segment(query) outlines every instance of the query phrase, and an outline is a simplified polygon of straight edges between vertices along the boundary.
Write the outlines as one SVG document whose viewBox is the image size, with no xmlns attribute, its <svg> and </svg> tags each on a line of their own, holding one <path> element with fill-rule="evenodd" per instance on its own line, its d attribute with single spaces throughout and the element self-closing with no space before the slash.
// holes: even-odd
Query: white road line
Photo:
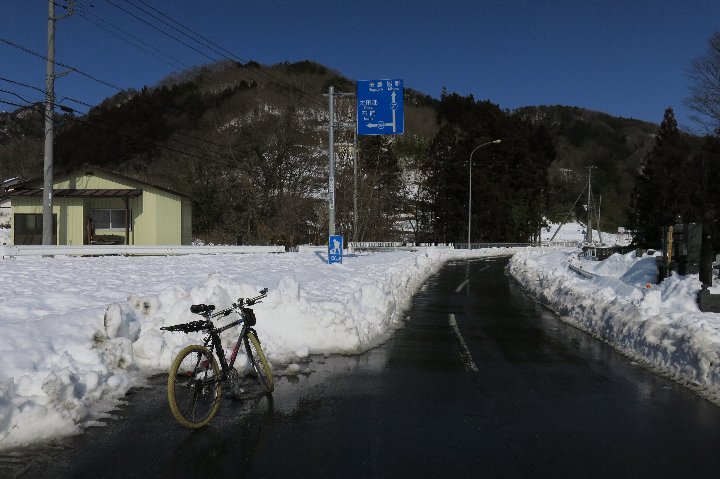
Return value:
<svg viewBox="0 0 720 479">
<path fill-rule="evenodd" d="M 455 315 L 451 313 L 449 316 L 449 322 L 458 343 L 460 347 L 460 353 L 466 368 L 466 370 L 471 371 L 479 371 L 479 370 L 473 360 L 470 352 L 459 330 L 455 317 Z"/>
<path fill-rule="evenodd" d="M 457 293 L 459 293 L 464 287 L 466 285 L 469 283 L 469 280 L 466 280 L 458 286 L 455 291 Z"/>
</svg>

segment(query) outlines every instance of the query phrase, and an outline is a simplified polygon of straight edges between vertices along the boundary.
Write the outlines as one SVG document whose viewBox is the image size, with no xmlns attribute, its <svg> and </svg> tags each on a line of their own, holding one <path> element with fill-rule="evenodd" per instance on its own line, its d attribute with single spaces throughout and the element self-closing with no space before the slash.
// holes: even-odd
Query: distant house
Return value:
<svg viewBox="0 0 720 479">
<path fill-rule="evenodd" d="M 192 197 L 166 188 L 97 168 L 86 168 L 71 173 L 55 176 L 53 184 L 53 244 L 68 245 L 117 244 L 140 245 L 191 245 Z M 44 179 L 38 178 L 18 184 L 2 195 L 10 198 L 12 214 L 11 224 L 14 245 L 42 244 L 43 204 L 42 188 Z"/>
</svg>

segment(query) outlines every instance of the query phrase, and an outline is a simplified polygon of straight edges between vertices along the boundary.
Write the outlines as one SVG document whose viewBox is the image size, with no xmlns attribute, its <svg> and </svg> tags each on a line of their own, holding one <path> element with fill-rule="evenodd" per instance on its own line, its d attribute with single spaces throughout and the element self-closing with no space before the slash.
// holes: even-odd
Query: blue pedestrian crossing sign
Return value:
<svg viewBox="0 0 720 479">
<path fill-rule="evenodd" d="M 338 263 L 342 263 L 343 251 L 343 237 L 340 235 L 333 235 L 329 236 L 328 247 L 328 264 Z"/>
<path fill-rule="evenodd" d="M 403 91 L 404 93 L 403 80 L 399 79 L 385 79 L 381 80 L 357 80 L 357 126 L 359 135 L 377 135 L 404 134 Z"/>
</svg>

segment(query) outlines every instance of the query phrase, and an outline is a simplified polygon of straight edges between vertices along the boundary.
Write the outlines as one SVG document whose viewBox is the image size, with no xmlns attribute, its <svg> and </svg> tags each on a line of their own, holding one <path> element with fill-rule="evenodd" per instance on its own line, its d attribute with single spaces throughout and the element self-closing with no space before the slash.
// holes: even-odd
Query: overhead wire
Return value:
<svg viewBox="0 0 720 479">
<path fill-rule="evenodd" d="M 110 34 L 132 46 L 150 55 L 174 68 L 190 68 L 190 66 L 161 51 L 139 38 L 127 32 L 113 24 L 95 15 L 91 12 L 87 12 L 116 30 L 117 32 L 103 26 L 97 21 L 90 18 L 79 10 L 76 14 L 81 18 L 94 25 L 98 28 Z M 145 44 L 147 48 L 143 46 Z"/>
<path fill-rule="evenodd" d="M 3 81 L 21 86 L 38 91 L 44 94 L 46 93 L 44 90 L 38 87 L 15 80 L 3 77 L 0 77 L 0 81 Z M 67 100 L 92 108 L 95 106 L 91 104 L 68 96 L 64 96 L 60 99 L 54 102 L 59 105 L 65 100 Z"/>
<path fill-rule="evenodd" d="M 144 20 L 133 14 L 127 10 L 119 6 L 114 2 L 110 0 L 106 0 L 107 2 L 146 24 L 152 27 L 163 34 L 168 34 L 156 26 L 151 25 L 150 23 Z M 296 132 L 313 140 L 313 141 L 317 141 L 316 137 L 306 132 L 296 128 L 293 128 Z M 88 7 L 84 3 L 82 0 L 76 0 L 75 4 L 76 3 L 82 11 L 89 11 Z M 178 111 L 188 114 L 188 112 L 181 108 L 174 105 L 164 105 L 164 107 Z M 202 53 L 198 50 L 176 38 L 175 36 L 169 35 L 173 39 L 187 46 L 197 52 Z M 211 141 L 200 138 L 195 138 L 201 141 L 223 147 L 228 145 L 221 145 Z M 101 17 L 95 14 L 92 15 L 105 22 L 111 24 L 108 22 Z M 214 61 L 218 61 L 219 60 L 208 55 L 204 55 L 208 58 Z M 283 97 L 284 96 L 291 101 L 295 101 L 286 95 L 281 93 Z M 198 120 L 202 123 L 206 124 L 213 128 L 217 125 L 210 125 L 200 120 Z M 29 51 L 37 56 L 41 56 L 40 53 Z M 306 104 L 303 105 L 309 108 L 315 108 Z M 154 19 L 158 17 L 153 16 Z M 167 22 L 162 22 L 165 23 L 167 26 Z"/>
<path fill-rule="evenodd" d="M 80 119 L 76 117 L 67 117 L 65 120 L 82 124 L 99 129 L 117 134 L 121 136 L 169 151 L 202 160 L 221 164 L 228 167 L 234 166 L 220 160 L 198 155 L 193 153 L 173 148 L 164 144 L 158 143 L 129 134 L 115 128 L 110 128 L 88 121 Z M 6 104 L 22 108 L 26 108 L 44 114 L 44 110 L 39 109 L 31 104 L 22 104 L 2 99 L 0 99 L 0 103 Z M 190 145 L 179 143 L 189 147 Z"/>
<path fill-rule="evenodd" d="M 112 88 L 118 91 L 125 91 L 122 88 L 110 82 L 106 81 L 70 65 L 54 60 L 54 64 L 66 68 L 98 83 Z M 4 43 L 13 47 L 21 50 L 29 54 L 48 61 L 46 56 L 21 45 L 6 38 L 0 37 L 0 42 Z M 157 27 L 152 27 L 196 51 L 215 61 L 215 59 L 203 53 L 173 36 L 168 34 Z M 163 15 L 194 34 L 204 39 L 205 38 L 189 29 L 170 17 L 157 10 L 143 2 L 141 2 L 158 13 Z M 88 103 L 69 97 L 64 97 L 56 103 L 59 103 L 66 99 L 85 106 L 94 107 Z M 226 147 L 229 145 L 222 145 L 203 138 L 193 137 L 186 135 L 187 137 L 201 141 L 221 147 Z M 109 3 L 117 7 L 141 21 L 151 26 L 152 25 L 129 12 L 110 0 L 105 0 Z M 315 141 L 318 139 L 315 136 L 294 127 L 290 127 L 295 131 Z M 8 81 L 40 91 L 44 91 L 36 87 L 12 80 L 4 79 Z M 60 106 L 61 109 L 70 110 L 70 112 L 84 114 L 69 107 Z M 185 110 L 171 105 L 166 105 L 166 107 L 187 113 Z M 92 15 L 109 24 L 111 24 L 95 14 Z M 86 8 L 81 1 L 77 1 L 81 8 Z M 296 93 L 300 91 L 293 87 L 289 87 Z M 185 33 L 184 35 L 193 40 L 197 41 Z M 66 8 L 69 7 L 59 4 L 56 5 Z M 193 147 L 195 146 L 184 144 L 184 146 Z M 127 2 L 132 4 L 134 7 L 139 8 L 131 2 Z M 153 18 L 157 19 L 155 15 L 150 14 Z M 170 26 L 166 21 L 162 23 Z M 270 74 L 269 78 L 275 79 Z M 183 143 L 176 140 L 173 140 L 181 144 Z M 217 47 L 227 51 L 218 45 Z M 148 12 L 142 8 L 141 11 Z M 292 99 L 283 94 L 289 99 L 292 101 Z M 204 40 L 213 43 L 206 39 Z M 304 105 L 313 108 L 306 104 Z M 176 31 L 181 32 L 175 28 Z M 213 50 L 217 53 L 217 50 Z"/>
<path fill-rule="evenodd" d="M 221 55 L 230 60 L 237 61 L 243 64 L 247 68 L 258 71 L 257 73 L 263 75 L 266 79 L 274 81 L 286 87 L 299 96 L 303 97 L 321 107 L 325 105 L 316 98 L 308 95 L 305 92 L 265 71 L 260 70 L 251 65 L 249 60 L 244 59 L 215 42 L 200 34 L 163 12 L 149 4 L 143 0 L 135 0 L 153 11 L 166 18 L 191 34 L 191 35 L 186 34 L 164 21 L 137 6 L 132 0 L 127 0 L 127 2 L 161 22 L 199 43 L 209 49 Z M 199 38 L 202 42 L 193 37 Z"/>
<path fill-rule="evenodd" d="M 278 86 L 288 90 L 299 98 L 294 99 L 279 91 L 280 94 L 293 101 L 297 102 L 308 108 L 323 107 L 322 103 L 294 86 L 275 77 L 269 73 L 252 66 L 249 61 L 243 59 L 226 49 L 189 28 L 166 14 L 142 1 L 141 3 L 174 23 L 192 34 L 191 35 L 170 24 L 147 10 L 139 6 L 131 0 L 126 0 L 126 3 L 132 6 L 166 26 L 224 59 L 240 63 L 246 68 L 251 70 L 258 76 L 271 82 L 270 87 L 274 81 Z M 156 26 L 152 26 L 157 30 L 178 41 L 182 44 L 188 46 L 187 43 L 177 39 L 177 37 L 166 32 Z M 200 53 L 208 58 L 218 61 L 218 60 L 202 52 L 193 47 L 189 47 L 195 51 Z M 112 0 L 104 0 L 108 3 L 117 6 Z M 309 101 L 315 104 L 314 106 L 307 104 L 305 100 Z M 142 19 L 143 23 L 149 24 L 150 23 Z M 134 17 L 137 18 L 135 14 L 130 14 Z M 120 9 L 127 12 L 126 9 Z"/>
<path fill-rule="evenodd" d="M 219 151 L 213 150 L 203 147 L 192 145 L 173 138 L 168 138 L 168 140 L 183 146 L 205 152 L 213 153 L 221 156 L 225 156 L 225 154 Z M 32 101 L 25 98 L 19 94 L 10 90 L 0 89 L 0 91 L 12 95 L 29 105 L 21 105 L 19 106 L 30 108 L 37 111 L 34 107 L 35 104 L 45 102 L 42 100 Z M 110 125 L 106 127 L 91 122 L 85 121 L 82 123 L 89 125 L 89 126 L 100 127 L 108 131 L 114 131 L 120 134 L 137 139 L 137 138 L 112 125 L 105 123 L 105 125 Z M 60 108 L 69 113 L 82 113 L 70 107 L 65 106 Z M 201 138 L 197 138 L 186 135 L 187 138 L 201 140 Z M 45 117 L 46 115 L 44 109 L 42 112 Z M 73 121 L 70 117 L 65 119 Z M 213 160 L 207 158 L 208 162 Z M 217 145 L 223 147 L 226 145 Z M 140 140 L 144 142 L 148 140 Z"/>
<path fill-rule="evenodd" d="M 105 85 L 110 86 L 121 92 L 124 91 L 122 88 L 94 77 L 72 66 L 56 61 L 54 63 L 69 69 L 95 81 Z M 42 58 L 48 61 L 47 57 L 28 48 L 11 41 L 4 38 L 0 37 L 0 42 L 2 42 L 12 46 L 32 55 Z M 227 145 L 219 144 L 203 138 L 196 137 L 194 139 L 225 148 Z M 86 105 L 90 104 L 77 100 L 72 99 L 69 97 L 65 97 L 72 101 Z M 188 112 L 173 106 L 167 105 L 165 107 L 177 109 L 187 114 Z M 35 89 L 37 87 L 30 87 Z M 83 114 L 85 113 L 79 112 L 77 112 Z"/>
</svg>

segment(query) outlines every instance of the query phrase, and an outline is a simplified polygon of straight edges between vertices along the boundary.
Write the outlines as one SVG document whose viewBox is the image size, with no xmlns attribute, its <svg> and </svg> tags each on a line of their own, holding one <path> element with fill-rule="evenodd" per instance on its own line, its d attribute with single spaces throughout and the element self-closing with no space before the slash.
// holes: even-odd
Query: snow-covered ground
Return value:
<svg viewBox="0 0 720 479">
<path fill-rule="evenodd" d="M 573 241 L 579 243 L 585 241 L 585 225 L 573 221 L 562 225 L 551 223 L 541 231 L 541 239 L 546 242 L 553 238 L 553 242 L 560 242 Z M 596 229 L 593 229 L 593 242 L 601 242 L 608 245 L 625 245 L 629 244 L 632 238 L 626 234 L 600 232 Z"/>
<path fill-rule="evenodd" d="M 602 262 L 579 260 L 577 249 L 521 248 L 482 250 L 424 249 L 420 251 L 347 255 L 342 265 L 327 265 L 321 252 L 238 255 L 199 255 L 168 257 L 20 257 L 0 260 L 0 354 L 5 365 L 0 372 L 0 449 L 76 433 L 108 416 L 131 387 L 141 385 L 148 376 L 167 369 L 173 356 L 186 344 L 197 342 L 198 336 L 160 331 L 160 327 L 197 319 L 188 312 L 192 303 L 211 303 L 223 308 L 239 297 L 254 296 L 263 286 L 270 289 L 267 299 L 256 307 L 257 329 L 276 374 L 299 374 L 307 368 L 305 361 L 311 354 L 361 353 L 384 341 L 403 323 L 404 313 L 421 284 L 449 259 L 513 254 L 508 271 L 529 293 L 573 325 L 606 342 L 638 362 L 691 387 L 715 402 L 720 402 L 720 314 L 700 313 L 694 300 L 700 284 L 696 276 L 674 276 L 655 286 L 654 258 L 616 255 Z M 570 269 L 570 264 L 598 275 L 588 280 Z"/>
<path fill-rule="evenodd" d="M 0 202 L 0 245 L 6 244 L 8 245 L 12 244 L 10 231 L 10 208 L 6 206 Z"/>
<path fill-rule="evenodd" d="M 0 227 L 0 245 L 12 245 L 11 236 L 11 232 L 10 228 L 6 228 Z"/>
<path fill-rule="evenodd" d="M 616 254 L 601 262 L 577 259 L 577 250 L 545 252 L 529 250 L 519 252 L 510 261 L 509 272 L 532 296 L 555 312 L 566 322 L 593 335 L 639 363 L 692 388 L 715 403 L 720 403 L 720 314 L 699 312 L 695 297 L 702 286 L 697 275 L 685 276 L 672 275 L 657 286 L 655 258 L 651 256 L 635 257 L 635 252 L 624 255 Z M 598 276 L 589 279 L 570 269 L 571 265 Z"/>
<path fill-rule="evenodd" d="M 256 307 L 257 327 L 266 354 L 278 374 L 296 374 L 303 371 L 303 360 L 311 354 L 359 353 L 381 343 L 399 326 L 416 290 L 449 259 L 468 256 L 467 250 L 431 249 L 421 251 L 347 255 L 342 265 L 326 265 L 323 254 L 313 253 L 234 255 L 199 255 L 168 257 L 54 257 L 22 257 L 0 260 L 0 356 L 4 362 L 0 374 L 0 449 L 79 432 L 81 428 L 107 416 L 127 391 L 154 373 L 167 370 L 174 355 L 185 345 L 196 343 L 201 336 L 160 331 L 160 327 L 198 319 L 188 311 L 192 303 L 212 303 L 223 309 L 239 297 L 254 297 L 263 286 L 270 289 L 267 299 Z M 512 249 L 472 250 L 472 256 L 509 255 Z M 226 341 L 236 339 L 228 331 Z"/>
</svg>

